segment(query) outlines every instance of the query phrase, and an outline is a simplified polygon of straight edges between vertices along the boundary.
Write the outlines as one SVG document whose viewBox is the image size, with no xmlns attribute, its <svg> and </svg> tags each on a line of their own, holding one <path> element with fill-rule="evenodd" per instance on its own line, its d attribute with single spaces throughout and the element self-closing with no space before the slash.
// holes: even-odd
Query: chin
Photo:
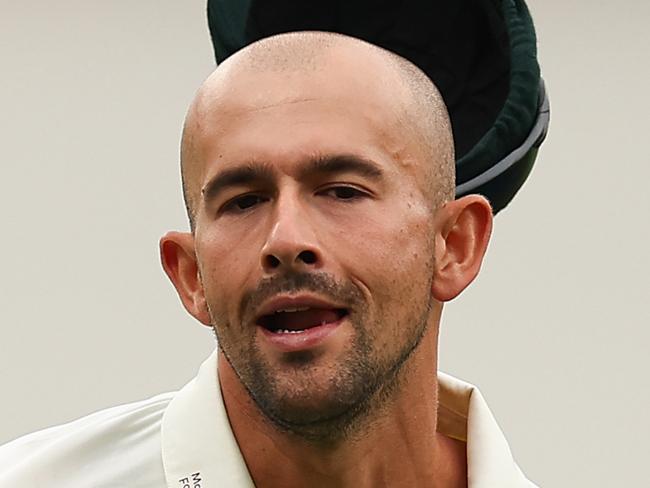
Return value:
<svg viewBox="0 0 650 488">
<path fill-rule="evenodd" d="M 289 396 L 278 398 L 276 403 L 271 410 L 263 412 L 266 417 L 277 429 L 290 435 L 295 436 L 315 445 L 331 447 L 362 435 L 380 402 L 376 401 L 377 395 L 358 392 L 358 396 L 351 395 L 345 398 L 342 391 L 338 390 L 328 391 L 317 391 L 311 389 L 302 391 L 295 391 Z"/>
<path fill-rule="evenodd" d="M 377 382 L 357 369 L 349 369 L 349 365 L 339 365 L 335 367 L 320 365 L 293 367 L 283 363 L 282 367 L 272 367 L 247 386 L 250 393 L 261 412 L 277 427 L 284 431 L 312 440 L 332 440 L 348 432 L 360 414 L 368 410 Z"/>
</svg>

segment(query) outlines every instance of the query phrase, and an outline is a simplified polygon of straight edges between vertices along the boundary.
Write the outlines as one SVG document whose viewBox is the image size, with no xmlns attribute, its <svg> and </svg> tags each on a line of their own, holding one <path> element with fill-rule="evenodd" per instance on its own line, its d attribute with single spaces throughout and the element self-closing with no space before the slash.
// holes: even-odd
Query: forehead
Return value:
<svg viewBox="0 0 650 488">
<path fill-rule="evenodd" d="M 351 69 L 345 63 L 329 68 L 325 67 L 305 72 L 294 71 L 270 71 L 232 70 L 205 96 L 206 100 L 197 108 L 198 132 L 195 142 L 200 168 L 200 180 L 205 181 L 221 165 L 248 159 L 263 160 L 268 162 L 305 159 L 310 154 L 346 153 L 359 155 L 370 159 L 396 163 L 412 161 L 416 158 L 413 140 L 410 136 L 405 112 L 404 91 L 393 74 L 383 78 L 377 73 Z"/>
</svg>

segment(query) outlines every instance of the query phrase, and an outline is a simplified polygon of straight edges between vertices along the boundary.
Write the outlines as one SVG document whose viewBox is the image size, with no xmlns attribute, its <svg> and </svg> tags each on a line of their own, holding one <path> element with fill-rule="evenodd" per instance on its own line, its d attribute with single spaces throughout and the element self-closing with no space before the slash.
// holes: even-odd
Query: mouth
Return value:
<svg viewBox="0 0 650 488">
<path fill-rule="evenodd" d="M 345 308 L 328 308 L 304 306 L 294 306 L 292 307 L 281 308 L 270 313 L 260 316 L 257 321 L 257 324 L 270 332 L 277 334 L 297 334 L 304 333 L 310 329 L 335 323 L 339 321 L 349 313 Z"/>
<path fill-rule="evenodd" d="M 286 353 L 313 350 L 324 345 L 330 336 L 337 336 L 336 332 L 345 321 L 350 312 L 348 309 L 315 297 L 301 295 L 303 296 L 285 296 L 277 297 L 264 305 L 259 311 L 260 313 L 255 322 L 265 339 L 265 343 L 274 349 Z"/>
</svg>

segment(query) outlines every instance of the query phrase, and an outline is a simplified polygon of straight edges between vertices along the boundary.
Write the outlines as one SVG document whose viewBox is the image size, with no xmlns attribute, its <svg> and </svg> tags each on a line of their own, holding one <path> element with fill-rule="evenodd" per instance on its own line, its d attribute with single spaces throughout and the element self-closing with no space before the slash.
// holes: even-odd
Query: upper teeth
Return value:
<svg viewBox="0 0 650 488">
<path fill-rule="evenodd" d="M 276 309 L 275 313 L 288 312 L 299 312 L 309 310 L 309 307 L 294 307 L 292 308 L 288 308 L 277 310 Z"/>
</svg>

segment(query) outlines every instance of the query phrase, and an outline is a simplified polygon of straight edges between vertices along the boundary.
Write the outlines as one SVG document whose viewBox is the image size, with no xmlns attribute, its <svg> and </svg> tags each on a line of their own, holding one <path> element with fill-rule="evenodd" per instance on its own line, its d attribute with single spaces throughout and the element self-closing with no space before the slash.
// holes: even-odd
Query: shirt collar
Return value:
<svg viewBox="0 0 650 488">
<path fill-rule="evenodd" d="M 221 486 L 236 488 L 255 488 L 231 429 L 218 383 L 217 368 L 217 348 L 202 365 L 196 377 L 178 392 L 167 407 L 162 422 L 162 456 L 168 488 L 215 488 Z M 529 488 L 533 486 L 523 475 L 514 461 L 507 443 L 502 433 L 478 389 L 453 377 L 439 372 L 439 431 L 446 435 L 467 442 L 468 476 L 469 488 Z"/>
<path fill-rule="evenodd" d="M 467 445 L 468 481 L 469 488 L 530 488 L 535 486 L 523 474 L 514 460 L 507 441 L 478 388 L 442 372 L 438 372 L 439 400 L 438 430 L 448 436 L 465 441 Z"/>
<path fill-rule="evenodd" d="M 217 372 L 217 348 L 209 358 L 202 364 L 196 377 L 180 390 L 171 401 L 163 415 L 161 436 L 162 440 L 162 456 L 168 488 L 179 488 L 200 486 L 202 488 L 230 487 L 235 488 L 255 488 L 230 426 L 219 386 Z"/>
</svg>

